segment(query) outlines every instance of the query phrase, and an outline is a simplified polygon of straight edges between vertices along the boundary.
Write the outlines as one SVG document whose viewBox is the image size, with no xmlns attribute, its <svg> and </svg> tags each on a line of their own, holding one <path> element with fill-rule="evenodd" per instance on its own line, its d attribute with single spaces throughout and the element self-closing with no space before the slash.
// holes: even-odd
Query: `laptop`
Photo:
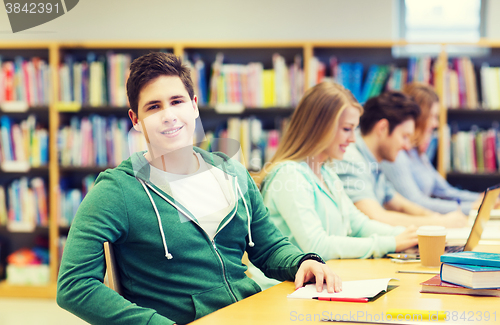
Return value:
<svg viewBox="0 0 500 325">
<path fill-rule="evenodd" d="M 447 245 L 445 248 L 445 253 L 451 253 L 463 251 L 471 251 L 478 245 L 485 227 L 490 218 L 490 214 L 500 194 L 500 184 L 487 188 L 473 225 L 465 245 Z M 419 256 L 415 256 L 415 254 L 419 255 L 418 246 L 407 249 L 403 252 L 394 254 L 388 254 L 389 257 L 402 258 L 409 258 L 407 257 L 419 258 Z M 397 257 L 393 255 L 401 255 Z"/>
</svg>

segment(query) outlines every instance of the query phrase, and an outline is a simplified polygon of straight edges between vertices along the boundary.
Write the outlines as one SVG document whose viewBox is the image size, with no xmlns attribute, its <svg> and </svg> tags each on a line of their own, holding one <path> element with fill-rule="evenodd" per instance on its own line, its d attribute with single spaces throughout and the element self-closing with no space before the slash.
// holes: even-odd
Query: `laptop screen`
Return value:
<svg viewBox="0 0 500 325">
<path fill-rule="evenodd" d="M 489 221 L 491 211 L 495 204 L 497 199 L 500 194 L 500 184 L 494 186 L 487 189 L 477 215 L 466 244 L 463 251 L 472 251 L 479 243 L 482 234 L 487 222 Z"/>
</svg>

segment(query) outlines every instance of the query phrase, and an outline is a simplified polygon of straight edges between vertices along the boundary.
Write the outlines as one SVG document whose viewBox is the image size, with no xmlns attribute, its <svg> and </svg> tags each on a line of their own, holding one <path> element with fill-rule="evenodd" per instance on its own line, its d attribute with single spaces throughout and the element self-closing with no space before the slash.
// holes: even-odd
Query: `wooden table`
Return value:
<svg viewBox="0 0 500 325">
<path fill-rule="evenodd" d="M 422 310 L 437 310 L 450 312 L 451 321 L 429 322 L 435 324 L 500 324 L 500 297 L 481 297 L 457 295 L 420 293 L 421 283 L 431 278 L 433 274 L 416 274 L 396 273 L 399 270 L 439 271 L 439 268 L 426 268 L 417 263 L 400 264 L 392 262 L 388 259 L 371 259 L 367 260 L 332 260 L 327 263 L 344 281 L 391 277 L 400 279 L 391 283 L 399 286 L 371 303 L 360 303 L 334 302 L 301 299 L 290 299 L 286 296 L 295 290 L 293 282 L 285 282 L 206 316 L 192 323 L 197 325 L 210 324 L 222 325 L 227 324 L 280 324 L 317 323 L 322 317 L 333 318 L 341 318 L 362 321 L 386 320 L 386 311 L 391 308 Z M 498 251 L 500 246 L 484 249 L 488 251 Z M 489 312 L 489 321 L 485 320 L 486 312 Z M 417 324 L 428 323 L 424 321 Z"/>
</svg>

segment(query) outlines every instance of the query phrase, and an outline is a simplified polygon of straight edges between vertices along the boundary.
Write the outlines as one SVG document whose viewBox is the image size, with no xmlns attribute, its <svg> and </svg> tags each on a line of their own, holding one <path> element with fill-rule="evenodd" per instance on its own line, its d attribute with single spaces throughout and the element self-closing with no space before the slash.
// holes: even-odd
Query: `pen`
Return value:
<svg viewBox="0 0 500 325">
<path fill-rule="evenodd" d="M 368 321 L 350 320 L 335 319 L 329 318 L 325 318 L 321 321 L 332 322 L 347 323 L 366 324 L 378 324 L 397 325 L 401 324 L 403 323 L 385 322 Z"/>
<path fill-rule="evenodd" d="M 403 270 L 398 270 L 397 273 L 404 273 L 421 274 L 439 274 L 439 271 L 413 271 L 409 270 L 411 271 Z"/>
<path fill-rule="evenodd" d="M 369 299 L 367 298 L 354 298 L 328 297 L 313 297 L 313 299 L 315 299 L 323 301 L 330 301 L 349 302 L 360 302 L 365 303 L 369 301 Z"/>
</svg>

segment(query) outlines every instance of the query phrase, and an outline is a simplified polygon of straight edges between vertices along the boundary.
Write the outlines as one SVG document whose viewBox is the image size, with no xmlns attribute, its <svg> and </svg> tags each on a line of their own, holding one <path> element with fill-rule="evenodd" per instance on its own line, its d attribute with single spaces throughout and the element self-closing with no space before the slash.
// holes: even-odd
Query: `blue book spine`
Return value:
<svg viewBox="0 0 500 325">
<path fill-rule="evenodd" d="M 440 259 L 442 263 L 451 263 L 471 265 L 489 266 L 496 267 L 500 267 L 500 254 L 493 253 L 477 252 L 461 252 L 455 253 L 443 254 Z"/>
<path fill-rule="evenodd" d="M 361 103 L 363 103 L 367 101 L 371 92 L 371 90 L 375 82 L 378 73 L 379 67 L 376 65 L 371 65 L 368 71 L 368 72 L 363 88 L 361 99 Z"/>
<path fill-rule="evenodd" d="M 359 101 L 361 101 L 362 91 L 362 85 L 363 65 L 359 62 L 353 64 L 351 72 L 351 85 L 352 89 L 351 90 L 354 97 Z"/>
<path fill-rule="evenodd" d="M 48 145 L 48 134 L 47 132 L 43 132 L 39 144 L 40 142 L 40 149 L 41 165 L 48 165 L 48 158 L 49 154 Z"/>
<path fill-rule="evenodd" d="M 64 56 L 65 65 L 66 64 L 69 70 L 69 83 L 68 87 L 70 91 L 69 93 L 70 95 L 69 101 L 73 101 L 75 100 L 74 87 L 74 74 L 73 67 L 75 60 L 73 56 L 73 55 L 68 54 Z"/>
<path fill-rule="evenodd" d="M 23 65 L 24 59 L 20 56 L 16 56 L 14 60 L 14 75 L 17 80 L 17 84 L 15 88 L 16 100 L 21 101 L 25 101 L 27 100 L 26 95 L 25 82 L 23 70 Z"/>
<path fill-rule="evenodd" d="M 410 83 L 413 81 L 414 76 L 415 72 L 416 64 L 417 59 L 415 57 L 411 57 L 408 62 L 408 69 L 407 82 Z"/>
<path fill-rule="evenodd" d="M 11 133 L 11 121 L 9 117 L 5 115 L 3 115 L 0 119 L 1 136 L 2 146 L 2 153 L 5 161 L 12 161 L 13 159 L 13 149 Z"/>
<path fill-rule="evenodd" d="M 346 88 L 352 91 L 351 82 L 351 76 L 350 78 L 351 72 L 351 63 L 348 63 L 344 62 L 339 64 L 339 69 L 341 72 L 341 84 Z"/>
</svg>

